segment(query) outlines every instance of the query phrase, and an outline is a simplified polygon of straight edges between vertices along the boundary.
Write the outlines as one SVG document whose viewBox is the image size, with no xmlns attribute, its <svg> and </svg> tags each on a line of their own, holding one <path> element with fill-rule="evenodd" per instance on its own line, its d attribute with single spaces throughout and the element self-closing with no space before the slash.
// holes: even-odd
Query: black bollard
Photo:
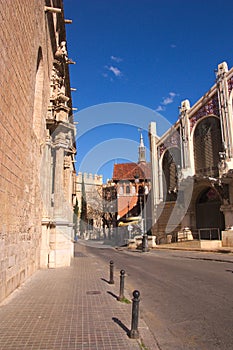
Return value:
<svg viewBox="0 0 233 350">
<path fill-rule="evenodd" d="M 114 284 L 114 263 L 111 259 L 110 264 L 110 277 L 109 284 Z"/>
<path fill-rule="evenodd" d="M 143 233 L 142 244 L 142 252 L 147 252 L 149 251 L 148 244 L 148 237 L 146 233 L 144 235 Z"/>
<path fill-rule="evenodd" d="M 120 291 L 118 299 L 117 297 L 118 301 L 122 301 L 124 298 L 124 284 L 125 272 L 126 271 L 122 270 L 120 272 Z"/>
<path fill-rule="evenodd" d="M 132 316 L 131 329 L 129 333 L 129 337 L 133 339 L 138 339 L 139 337 L 138 325 L 139 311 L 140 293 L 139 291 L 135 290 L 133 293 L 133 297 L 132 302 L 133 300 L 132 309 Z"/>
</svg>

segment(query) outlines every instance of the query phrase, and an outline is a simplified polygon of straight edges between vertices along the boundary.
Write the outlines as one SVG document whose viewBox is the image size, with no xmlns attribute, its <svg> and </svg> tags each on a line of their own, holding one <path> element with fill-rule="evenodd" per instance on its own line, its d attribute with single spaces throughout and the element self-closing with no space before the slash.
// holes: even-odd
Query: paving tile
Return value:
<svg viewBox="0 0 233 350">
<path fill-rule="evenodd" d="M 89 256 L 84 246 L 75 244 L 75 257 L 70 268 L 43 270 L 36 272 L 31 278 L 0 305 L 0 350 L 73 350 L 140 350 L 138 341 L 129 339 L 124 329 L 114 322 L 114 318 L 119 319 L 126 329 L 130 327 L 131 305 L 120 303 L 107 291 L 117 294 L 117 286 L 108 284 L 102 279 L 109 277 L 103 274 L 109 268 L 100 265 L 94 256 Z"/>
</svg>

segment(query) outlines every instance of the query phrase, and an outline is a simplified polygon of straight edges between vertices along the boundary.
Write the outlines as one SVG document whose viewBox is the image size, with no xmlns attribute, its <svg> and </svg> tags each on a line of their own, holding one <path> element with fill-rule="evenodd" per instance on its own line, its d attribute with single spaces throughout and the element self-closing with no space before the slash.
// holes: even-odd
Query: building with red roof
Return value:
<svg viewBox="0 0 233 350">
<path fill-rule="evenodd" d="M 146 161 L 145 152 L 145 148 L 142 135 L 141 135 L 140 139 L 138 163 L 123 163 L 114 165 L 113 176 L 112 180 L 115 184 L 117 193 L 117 210 L 118 226 L 126 225 L 135 218 L 136 222 L 139 218 L 143 219 L 147 217 L 147 213 L 150 214 L 150 210 L 145 208 L 149 205 L 149 194 L 151 187 L 151 164 Z M 144 225 L 143 229 L 147 230 L 148 225 Z M 148 222 L 148 220 L 144 220 L 144 222 Z"/>
</svg>

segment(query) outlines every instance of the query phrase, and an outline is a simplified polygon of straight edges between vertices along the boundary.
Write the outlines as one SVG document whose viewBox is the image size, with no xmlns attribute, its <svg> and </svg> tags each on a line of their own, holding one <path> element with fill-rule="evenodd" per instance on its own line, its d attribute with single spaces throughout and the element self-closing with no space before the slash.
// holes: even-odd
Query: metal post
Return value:
<svg viewBox="0 0 233 350">
<path fill-rule="evenodd" d="M 146 202 L 145 187 L 145 180 L 144 183 L 144 209 L 143 207 L 144 211 L 144 233 L 147 233 L 147 219 L 146 206 Z"/>
<path fill-rule="evenodd" d="M 110 264 L 110 277 L 109 284 L 114 284 L 114 263 L 111 259 Z"/>
<path fill-rule="evenodd" d="M 139 311 L 140 293 L 140 292 L 136 290 L 133 292 L 133 296 L 132 303 L 133 301 L 132 308 L 132 316 L 131 329 L 129 333 L 129 337 L 133 339 L 138 339 L 139 337 L 138 325 Z"/>
<path fill-rule="evenodd" d="M 143 234 L 142 243 L 142 252 L 147 252 L 149 251 L 148 244 L 148 237 L 146 233 Z"/>
<path fill-rule="evenodd" d="M 124 284 L 125 272 L 126 271 L 122 270 L 120 272 L 120 291 L 118 299 L 117 297 L 118 301 L 122 301 L 124 298 Z"/>
</svg>

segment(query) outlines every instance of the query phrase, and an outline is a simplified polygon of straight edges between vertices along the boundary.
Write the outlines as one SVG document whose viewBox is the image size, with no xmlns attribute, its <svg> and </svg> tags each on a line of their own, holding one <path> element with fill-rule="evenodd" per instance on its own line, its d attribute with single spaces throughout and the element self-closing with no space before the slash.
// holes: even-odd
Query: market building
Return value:
<svg viewBox="0 0 233 350">
<path fill-rule="evenodd" d="M 177 241 L 196 238 L 200 240 L 208 240 L 217 246 L 233 246 L 233 240 L 233 115 L 232 111 L 233 77 L 233 68 L 228 70 L 228 65 L 224 62 L 219 64 L 216 73 L 216 82 L 213 87 L 192 106 L 188 100 L 182 101 L 178 121 L 160 138 L 156 132 L 156 123 L 152 122 L 149 129 L 151 153 L 152 173 L 152 207 L 153 233 L 157 238 L 157 243 Z"/>
</svg>

